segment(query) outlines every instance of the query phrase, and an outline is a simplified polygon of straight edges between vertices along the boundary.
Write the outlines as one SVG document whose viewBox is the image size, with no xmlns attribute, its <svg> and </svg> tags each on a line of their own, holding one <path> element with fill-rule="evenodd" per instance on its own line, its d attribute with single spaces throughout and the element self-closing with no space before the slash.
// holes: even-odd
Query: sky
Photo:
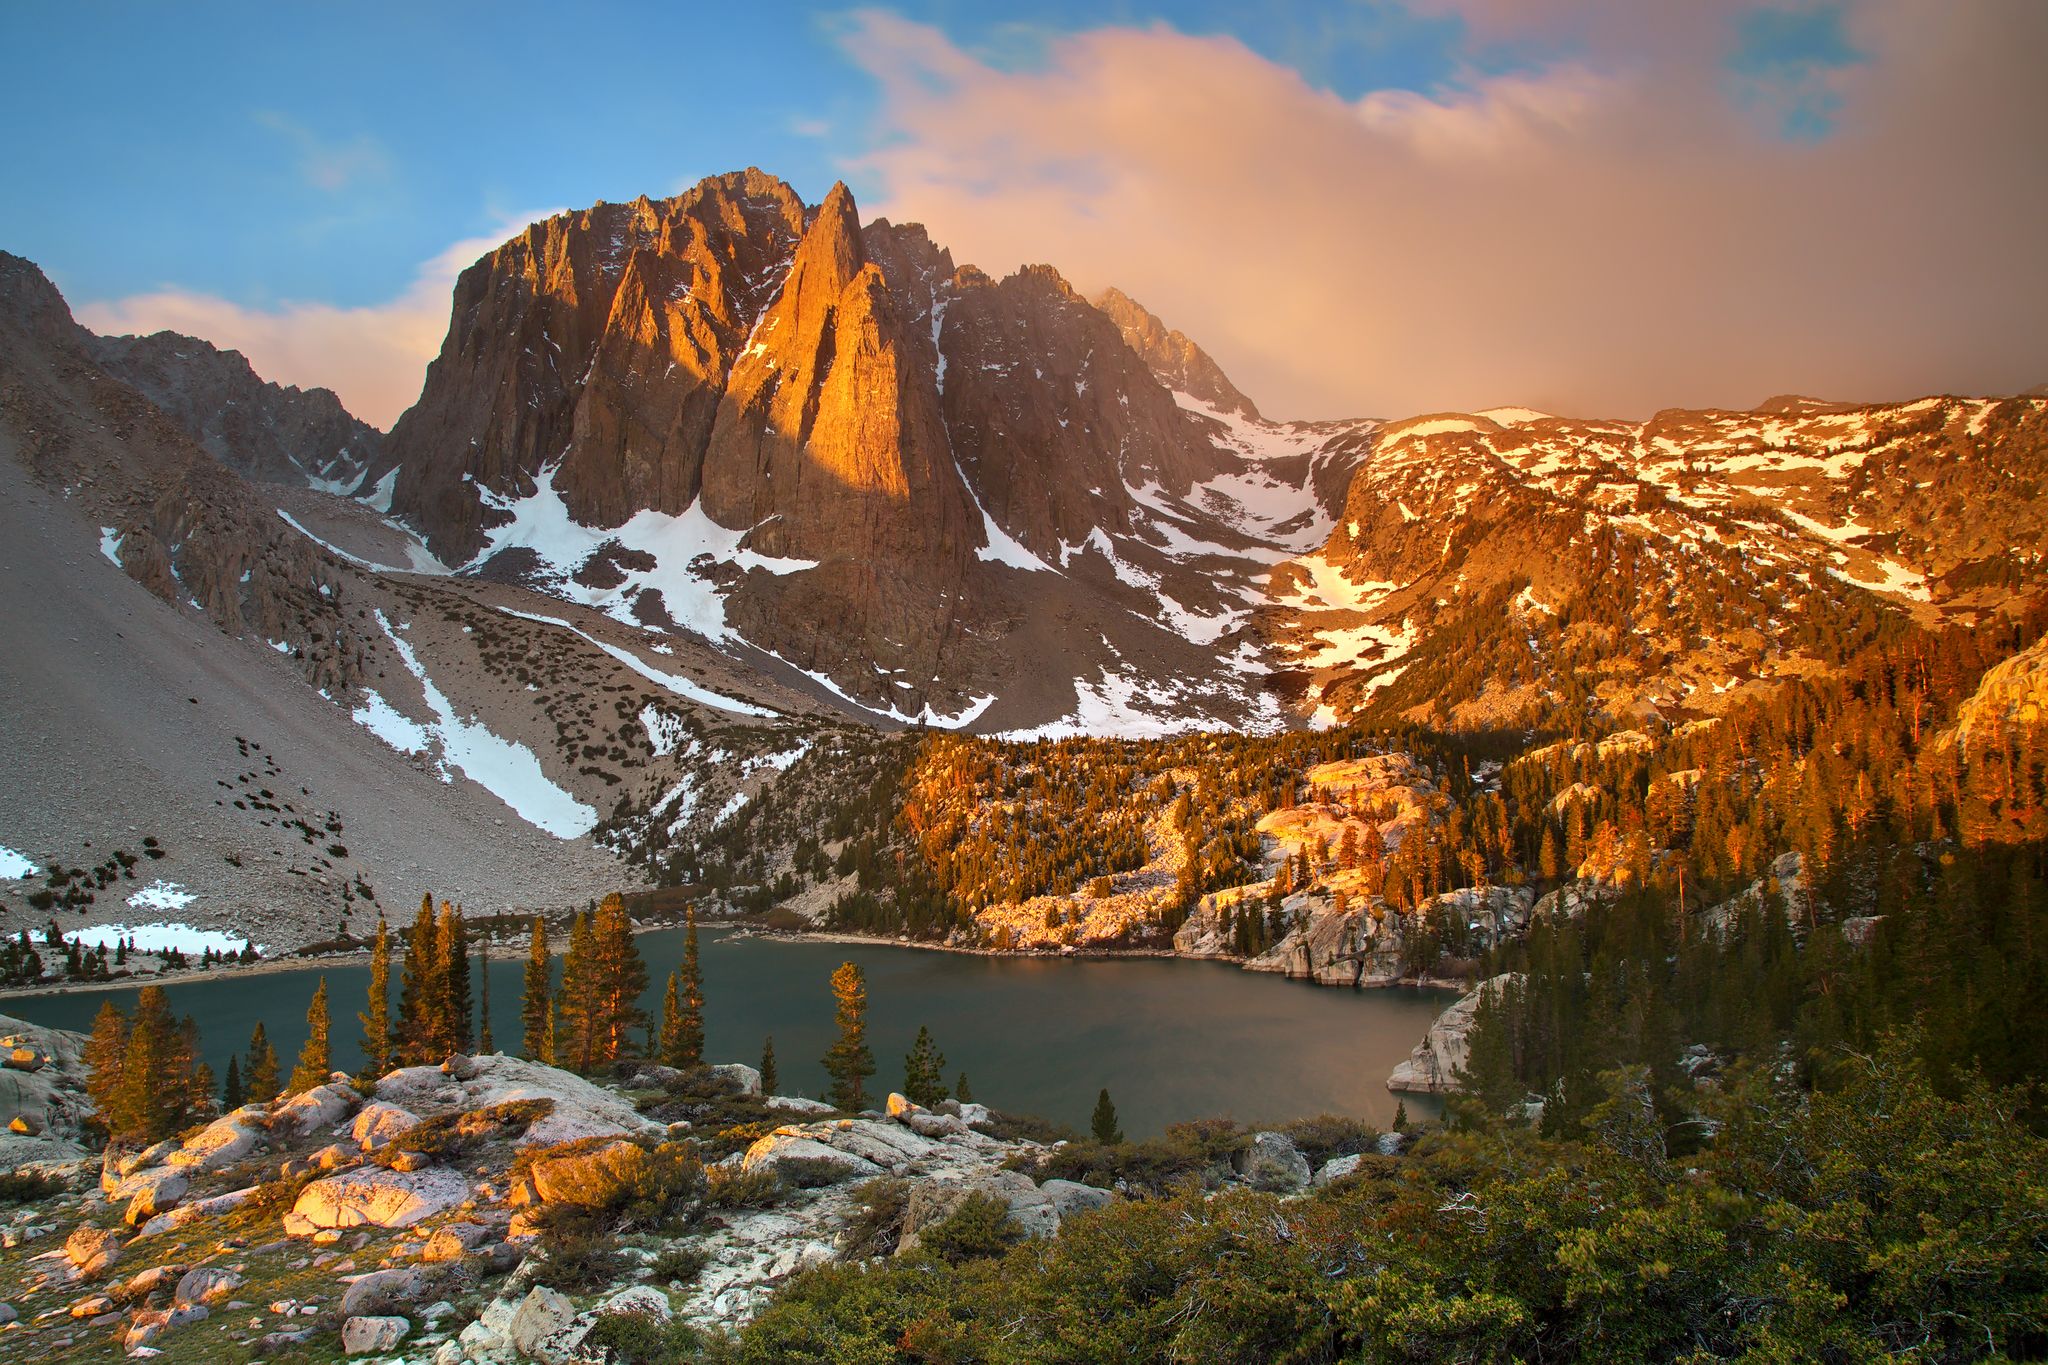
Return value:
<svg viewBox="0 0 2048 1365">
<path fill-rule="evenodd" d="M 1666 406 L 1748 406 L 1783 391 L 1870 400 L 2013 391 L 2048 380 L 2047 5 L 2037 0 L 1395 0 L 847 6 L 473 3 L 22 3 L 0 6 L 0 48 L 19 56 L 0 92 L 0 247 L 40 263 L 96 331 L 187 330 L 246 353 L 266 379 L 334 388 L 358 414 L 387 427 L 410 402 L 445 330 L 454 274 L 533 217 L 602 200 L 671 194 L 707 175 L 758 164 L 814 203 L 844 178 L 865 215 L 924 222 L 957 259 L 997 274 L 1049 261 L 1085 292 L 1116 284 L 1205 346 L 1270 416 L 1394 416 L 1513 403 L 1580 416 L 1641 416 Z"/>
</svg>

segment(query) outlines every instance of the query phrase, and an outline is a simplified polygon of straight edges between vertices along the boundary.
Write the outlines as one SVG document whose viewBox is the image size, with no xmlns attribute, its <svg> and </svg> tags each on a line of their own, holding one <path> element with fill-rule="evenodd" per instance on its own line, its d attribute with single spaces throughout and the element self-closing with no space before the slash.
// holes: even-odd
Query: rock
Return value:
<svg viewBox="0 0 2048 1365">
<path fill-rule="evenodd" d="M 345 1319 L 342 1325 L 341 1339 L 344 1352 L 349 1356 L 388 1352 L 397 1346 L 410 1332 L 412 1324 L 403 1316 L 353 1316 Z"/>
<path fill-rule="evenodd" d="M 1256 1190 L 1288 1194 L 1302 1189 L 1310 1184 L 1311 1172 L 1306 1160 L 1290 1138 L 1279 1132 L 1264 1131 L 1253 1134 L 1250 1145 L 1236 1157 L 1234 1165 L 1242 1179 Z"/>
<path fill-rule="evenodd" d="M 18 1311 L 10 1304 L 0 1301 L 0 1326 L 16 1322 L 19 1317 Z"/>
<path fill-rule="evenodd" d="M 680 1069 L 664 1065 L 650 1063 L 640 1067 L 627 1082 L 626 1088 L 638 1090 L 664 1090 L 676 1085 L 685 1078 L 685 1073 Z"/>
<path fill-rule="evenodd" d="M 648 1149 L 629 1142 L 617 1141 L 587 1151 L 534 1161 L 529 1174 L 536 1197 L 543 1203 L 580 1205 L 611 1205 L 617 1192 L 635 1185 L 655 1161 Z"/>
<path fill-rule="evenodd" d="M 185 1175 L 170 1171 L 165 1171 L 145 1181 L 134 1192 L 123 1214 L 124 1221 L 132 1227 L 139 1226 L 177 1206 L 184 1198 L 189 1188 L 189 1180 Z"/>
<path fill-rule="evenodd" d="M 25 1136 L 40 1136 L 44 1131 L 43 1122 L 39 1117 L 28 1114 L 15 1114 L 8 1124 L 8 1132 Z"/>
<path fill-rule="evenodd" d="M 241 1118 L 232 1114 L 215 1120 L 165 1158 L 165 1165 L 195 1173 L 218 1170 L 240 1160 L 254 1150 L 261 1140 L 261 1134 Z"/>
<path fill-rule="evenodd" d="M 1313 1179 L 1314 1185 L 1319 1188 L 1356 1173 L 1363 1160 L 1363 1156 L 1358 1153 L 1329 1158 L 1317 1171 Z"/>
<path fill-rule="evenodd" d="M 389 1169 L 401 1172 L 411 1172 L 423 1170 L 433 1164 L 433 1158 L 425 1152 L 414 1150 L 402 1150 L 394 1153 L 389 1157 L 386 1163 Z"/>
<path fill-rule="evenodd" d="M 737 1086 L 739 1094 L 753 1096 L 761 1095 L 761 1074 L 756 1067 L 740 1063 L 729 1063 L 710 1066 L 709 1071 L 712 1078 Z"/>
<path fill-rule="evenodd" d="M 122 1252 L 122 1236 L 119 1230 L 82 1225 L 70 1234 L 64 1248 L 65 1256 L 82 1278 L 93 1278 L 103 1274 L 117 1262 Z"/>
<path fill-rule="evenodd" d="M 809 1170 L 836 1174 L 839 1180 L 863 1179 L 883 1174 L 885 1169 L 867 1158 L 846 1153 L 813 1138 L 784 1130 L 757 1139 L 748 1149 L 741 1163 L 744 1171 L 775 1170 L 789 1162 L 800 1162 Z"/>
<path fill-rule="evenodd" d="M 113 1167 L 120 1176 L 127 1176 L 149 1167 L 161 1164 L 174 1152 L 179 1150 L 180 1144 L 176 1139 L 164 1139 L 137 1152 L 120 1156 Z"/>
<path fill-rule="evenodd" d="M 458 1262 L 489 1237 L 489 1229 L 474 1223 L 451 1223 L 437 1230 L 429 1237 L 420 1254 L 420 1260 L 430 1263 Z"/>
<path fill-rule="evenodd" d="M 643 1314 L 663 1323 L 670 1321 L 674 1314 L 667 1293 L 649 1285 L 635 1285 L 621 1290 L 609 1297 L 599 1306 L 598 1311 L 605 1314 L 622 1313 Z"/>
<path fill-rule="evenodd" d="M 1398 1132 L 1387 1132 L 1379 1135 L 1375 1141 L 1375 1151 L 1379 1156 L 1399 1156 L 1411 1141 L 1406 1134 Z"/>
<path fill-rule="evenodd" d="M 892 1092 L 886 1099 L 886 1112 L 889 1117 L 901 1119 L 915 1113 L 928 1113 L 923 1107 L 909 1100 L 902 1093 Z"/>
<path fill-rule="evenodd" d="M 770 1108 L 801 1114 L 828 1114 L 834 1112 L 834 1106 L 824 1102 L 801 1097 L 783 1096 L 771 1096 L 766 1098 L 765 1103 Z"/>
<path fill-rule="evenodd" d="M 1008 1207 L 1008 1220 L 1027 1235 L 1035 1237 L 1049 1236 L 1057 1230 L 1060 1216 L 1056 1202 L 1057 1191 L 1043 1190 L 1020 1172 L 995 1170 L 963 1178 L 922 1180 L 914 1184 L 906 1207 L 899 1253 L 918 1246 L 922 1231 L 950 1217 L 972 1195 L 985 1195 L 1003 1200 Z"/>
<path fill-rule="evenodd" d="M 1058 1216 L 1063 1220 L 1074 1213 L 1105 1207 L 1114 1202 L 1115 1196 L 1111 1191 L 1063 1179 L 1051 1179 L 1041 1183 L 1040 1190 L 1049 1197 Z"/>
<path fill-rule="evenodd" d="M 465 1177 L 443 1167 L 405 1173 L 370 1167 L 332 1176 L 306 1185 L 285 1221 L 285 1232 L 302 1237 L 318 1230 L 368 1226 L 404 1228 L 466 1201 L 472 1191 Z"/>
<path fill-rule="evenodd" d="M 547 1146 L 592 1136 L 666 1135 L 666 1126 L 640 1115 L 622 1095 L 573 1074 L 536 1062 L 496 1054 L 472 1059 L 478 1069 L 472 1078 L 456 1081 L 436 1067 L 411 1067 L 394 1070 L 376 1082 L 375 1099 L 419 1113 L 478 1110 L 514 1100 L 553 1099 L 555 1111 L 531 1125 L 518 1141 L 520 1146 Z"/>
<path fill-rule="evenodd" d="M 959 1107 L 959 1116 L 963 1122 L 971 1127 L 977 1127 L 990 1123 L 993 1118 L 992 1112 L 986 1105 L 970 1102 L 962 1102 Z"/>
<path fill-rule="evenodd" d="M 148 1220 L 135 1232 L 137 1240 L 157 1235 L 185 1225 L 198 1219 L 228 1213 L 256 1194 L 258 1187 L 251 1186 L 201 1200 L 189 1202 Z"/>
<path fill-rule="evenodd" d="M 902 1117 L 901 1121 L 912 1131 L 922 1136 L 935 1138 L 968 1133 L 970 1129 L 964 1121 L 957 1117 L 919 1110 Z"/>
<path fill-rule="evenodd" d="M 361 1316 L 385 1314 L 399 1309 L 422 1296 L 427 1287 L 427 1276 L 417 1268 L 401 1267 L 370 1272 L 359 1277 L 344 1291 L 339 1307 L 343 1316 Z"/>
<path fill-rule="evenodd" d="M 388 1144 L 399 1135 L 417 1124 L 420 1120 L 406 1109 L 380 1101 L 371 1101 L 363 1106 L 356 1114 L 350 1130 L 351 1136 L 363 1151 L 373 1151 Z"/>
<path fill-rule="evenodd" d="M 534 1286 L 518 1306 L 510 1321 L 506 1335 L 513 1349 L 523 1355 L 549 1357 L 543 1352 L 552 1338 L 568 1329 L 574 1322 L 577 1313 L 571 1299 L 545 1286 Z"/>
<path fill-rule="evenodd" d="M 310 1340 L 314 1334 L 314 1329 L 304 1328 L 269 1333 L 255 1339 L 251 1344 L 255 1360 L 264 1360 Z"/>
<path fill-rule="evenodd" d="M 121 1292 L 123 1298 L 131 1301 L 143 1299 L 168 1286 L 174 1286 L 189 1268 L 175 1263 L 145 1269 L 126 1282 Z"/>
<path fill-rule="evenodd" d="M 9 1048 L 0 1059 L 0 1065 L 11 1070 L 33 1073 L 41 1070 L 50 1063 L 49 1055 L 32 1046 L 22 1045 Z"/>
<path fill-rule="evenodd" d="M 443 1062 L 440 1069 L 444 1074 L 459 1081 L 474 1080 L 483 1070 L 477 1060 L 465 1054 L 455 1053 Z"/>
<path fill-rule="evenodd" d="M 1437 1094 L 1454 1092 L 1458 1087 L 1457 1077 L 1467 1062 L 1470 1048 L 1469 1035 L 1482 994 L 1501 990 L 1522 979 L 1520 974 L 1509 972 L 1482 983 L 1439 1015 L 1409 1058 L 1397 1065 L 1385 1084 L 1389 1090 Z"/>
<path fill-rule="evenodd" d="M 114 1309 L 114 1300 L 106 1294 L 95 1294 L 79 1300 L 73 1303 L 68 1310 L 71 1317 L 77 1319 L 97 1317 Z"/>
<path fill-rule="evenodd" d="M 243 1275 L 227 1268 L 215 1266 L 203 1266 L 192 1269 L 179 1279 L 173 1297 L 174 1303 L 214 1303 L 245 1282 Z"/>
<path fill-rule="evenodd" d="M 271 1112 L 270 1122 L 274 1131 L 299 1136 L 305 1136 L 322 1129 L 333 1127 L 354 1111 L 361 1101 L 351 1086 L 328 1083 L 280 1100 Z"/>
</svg>

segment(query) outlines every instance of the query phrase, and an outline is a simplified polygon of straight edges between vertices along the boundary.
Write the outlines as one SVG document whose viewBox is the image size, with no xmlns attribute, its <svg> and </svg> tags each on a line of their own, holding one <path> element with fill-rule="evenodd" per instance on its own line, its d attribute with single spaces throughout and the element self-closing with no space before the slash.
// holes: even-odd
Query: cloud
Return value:
<svg viewBox="0 0 2048 1365">
<path fill-rule="evenodd" d="M 261 111 L 254 116 L 258 123 L 283 137 L 298 153 L 298 172 L 308 184 L 331 194 L 340 192 L 363 180 L 387 176 L 390 169 L 389 158 L 379 142 L 365 134 L 338 141 L 324 139 L 306 127 L 275 111 Z"/>
<path fill-rule="evenodd" d="M 1566 54 L 1534 69 L 1469 71 L 1441 91 L 1382 90 L 1342 99 L 1229 39 L 1114 26 L 1057 38 L 1025 69 L 991 67 L 934 29 L 872 10 L 856 17 L 841 41 L 881 87 L 880 126 L 855 167 L 885 191 L 868 210 L 922 222 L 961 259 L 998 272 L 1050 260 L 1088 291 L 1115 282 L 1204 344 L 1267 411 L 1314 416 L 1405 413 L 1518 401 L 1565 413 L 1632 415 L 1669 405 L 1744 405 L 1790 390 L 1856 399 L 2013 390 L 2048 379 L 2048 256 L 2037 245 L 2048 211 L 2048 87 L 2033 69 L 2048 44 L 2048 6 L 2017 0 L 1930 7 L 1915 0 L 1869 0 L 1843 8 L 1841 60 L 1745 61 L 1742 5 L 1643 6 L 1636 0 L 1413 0 L 1413 7 L 1460 18 L 1473 63 L 1512 47 Z"/>
<path fill-rule="evenodd" d="M 101 334 L 143 334 L 164 330 L 186 333 L 243 353 L 260 376 L 272 382 L 333 389 L 352 414 L 387 430 L 418 396 L 427 364 L 437 353 L 448 326 L 453 285 L 461 271 L 531 221 L 553 215 L 553 211 L 507 220 L 497 232 L 459 241 L 420 266 L 409 286 L 385 303 L 347 308 L 320 302 L 287 301 L 270 308 L 250 307 L 213 295 L 173 288 L 111 300 L 86 302 L 74 310 L 80 323 Z"/>
</svg>

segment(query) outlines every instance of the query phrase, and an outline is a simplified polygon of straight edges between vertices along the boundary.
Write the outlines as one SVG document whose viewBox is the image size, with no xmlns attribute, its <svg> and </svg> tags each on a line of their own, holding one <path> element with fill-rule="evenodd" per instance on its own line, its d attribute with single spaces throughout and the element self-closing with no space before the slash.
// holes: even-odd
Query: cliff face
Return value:
<svg viewBox="0 0 2048 1365">
<path fill-rule="evenodd" d="M 1256 405 L 1233 384 L 1218 365 L 1201 347 L 1180 331 L 1167 328 L 1155 315 L 1117 288 L 1111 287 L 1096 297 L 1094 305 L 1117 325 L 1126 341 L 1167 387 L 1186 393 L 1219 410 L 1255 419 L 1261 417 Z"/>
<path fill-rule="evenodd" d="M 168 331 L 145 336 L 93 337 L 89 348 L 106 369 L 138 390 L 169 415 L 214 458 L 248 479 L 337 492 L 355 491 L 382 448 L 383 433 L 348 413 L 332 391 L 322 388 L 307 390 L 262 381 L 239 351 L 222 351 L 206 341 Z"/>
</svg>

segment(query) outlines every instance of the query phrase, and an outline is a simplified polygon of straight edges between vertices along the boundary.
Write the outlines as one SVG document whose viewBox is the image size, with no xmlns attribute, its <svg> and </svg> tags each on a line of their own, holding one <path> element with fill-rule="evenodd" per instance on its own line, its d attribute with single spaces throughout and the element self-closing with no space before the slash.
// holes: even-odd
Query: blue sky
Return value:
<svg viewBox="0 0 2048 1365">
<path fill-rule="evenodd" d="M 999 272 L 1050 261 L 1085 291 L 1117 283 L 1203 344 L 1266 410 L 1289 416 L 1385 415 L 1512 402 L 1589 415 L 1645 415 L 1659 406 L 1744 405 L 1785 390 L 1861 399 L 2011 390 L 2048 377 L 2048 258 L 2036 245 L 2048 211 L 2048 4 L 2032 0 L 1305 0 L 989 5 L 924 0 L 880 7 L 623 3 L 69 3 L 0 4 L 0 48 L 17 59 L 0 91 L 0 246 L 39 262 L 96 330 L 187 330 L 245 351 L 266 378 L 334 387 L 356 412 L 388 425 L 410 401 L 443 331 L 453 272 L 537 212 L 676 191 L 706 175 L 758 164 L 814 202 L 845 177 L 867 213 L 923 220 L 958 259 Z"/>
<path fill-rule="evenodd" d="M 850 6 L 647 4 L 269 3 L 73 3 L 0 6 L 0 47 L 32 58 L 0 85 L 0 114 L 16 132 L 1 153 L 0 245 L 39 262 L 76 298 L 104 298 L 176 284 L 253 305 L 313 297 L 348 306 L 382 299 L 445 245 L 533 209 L 668 193 L 705 175 L 755 164 L 781 175 L 814 203 L 843 174 L 863 197 L 873 189 L 849 163 L 870 141 L 875 84 L 841 49 Z M 1422 86 L 1447 74 L 1455 22 L 1416 20 L 1396 6 L 1365 14 L 1348 6 L 1052 3 L 1021 7 L 936 3 L 893 7 L 999 64 L 1030 63 L 1049 34 L 1107 23 L 1168 23 L 1189 33 L 1224 33 L 1346 95 L 1389 84 Z"/>
</svg>

